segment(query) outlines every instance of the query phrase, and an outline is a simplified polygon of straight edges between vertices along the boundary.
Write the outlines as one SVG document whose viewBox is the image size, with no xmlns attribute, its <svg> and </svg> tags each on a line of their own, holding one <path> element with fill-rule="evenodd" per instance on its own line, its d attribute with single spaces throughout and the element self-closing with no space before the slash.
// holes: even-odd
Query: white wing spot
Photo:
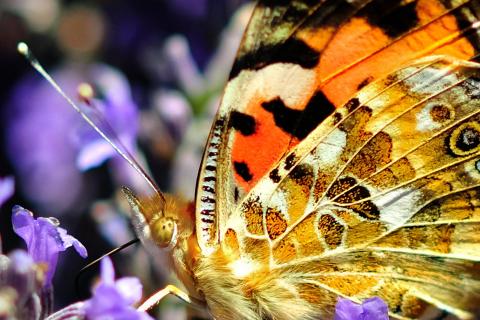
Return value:
<svg viewBox="0 0 480 320">
<path fill-rule="evenodd" d="M 319 161 L 319 167 L 324 166 L 329 166 L 333 165 L 338 162 L 340 156 L 344 150 L 346 143 L 347 136 L 345 132 L 337 128 L 330 133 L 327 137 L 316 149 L 316 155 Z"/>
<path fill-rule="evenodd" d="M 399 227 L 415 214 L 417 203 L 421 196 L 421 191 L 408 188 L 401 188 L 399 189 L 393 190 L 380 197 L 375 202 L 381 213 L 380 216 L 380 220 L 388 224 L 393 227 Z"/>
<path fill-rule="evenodd" d="M 424 94 L 431 95 L 439 93 L 439 92 L 457 82 L 458 80 L 457 76 L 449 69 L 442 70 L 434 68 L 426 68 L 415 74 L 412 74 L 418 71 L 418 69 L 414 67 L 409 67 L 402 70 L 407 76 L 411 75 L 404 80 L 404 83 L 409 86 L 411 91 L 418 94 Z"/>
<path fill-rule="evenodd" d="M 237 77 L 229 81 L 225 90 L 222 106 L 236 106 L 236 110 L 242 111 L 246 109 L 253 99 L 259 95 L 265 98 L 265 100 L 271 100 L 280 97 L 286 106 L 293 107 L 308 101 L 310 95 L 315 85 L 316 77 L 315 70 L 305 69 L 296 64 L 288 63 L 276 63 L 259 70 L 242 70 Z M 221 108 L 220 111 L 225 111 L 231 108 Z"/>
</svg>

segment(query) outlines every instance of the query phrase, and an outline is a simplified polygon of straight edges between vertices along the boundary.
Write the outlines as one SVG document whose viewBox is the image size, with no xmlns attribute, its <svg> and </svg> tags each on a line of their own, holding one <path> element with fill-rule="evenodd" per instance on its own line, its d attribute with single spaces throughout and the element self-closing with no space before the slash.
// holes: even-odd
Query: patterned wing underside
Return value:
<svg viewBox="0 0 480 320">
<path fill-rule="evenodd" d="M 235 215 L 228 221 L 225 246 L 238 246 L 246 259 L 270 264 L 270 268 L 282 273 L 282 279 L 288 279 L 304 299 L 315 304 L 320 309 L 332 311 L 338 295 L 358 301 L 376 294 L 388 302 L 393 317 L 401 319 L 417 318 L 431 304 L 467 320 L 480 304 L 480 65 L 442 56 L 423 59 L 365 87 L 317 128 L 278 163 L 250 192 Z"/>
<path fill-rule="evenodd" d="M 445 54 L 467 60 L 476 55 L 478 42 L 477 18 L 480 6 L 478 0 L 364 0 L 276 1 L 262 0 L 256 7 L 235 61 L 224 96 L 207 144 L 197 188 L 196 207 L 197 238 L 203 252 L 208 253 L 220 243 L 227 222 L 235 208 L 255 185 L 277 164 L 279 160 L 307 136 L 337 107 L 346 102 L 358 89 L 398 68 L 412 59 L 433 54 Z"/>
</svg>

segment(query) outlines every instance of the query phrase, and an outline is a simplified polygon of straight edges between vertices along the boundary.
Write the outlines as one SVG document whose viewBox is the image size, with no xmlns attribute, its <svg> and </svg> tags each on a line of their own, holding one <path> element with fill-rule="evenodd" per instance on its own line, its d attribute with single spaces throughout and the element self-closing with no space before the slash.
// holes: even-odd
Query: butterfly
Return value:
<svg viewBox="0 0 480 320">
<path fill-rule="evenodd" d="M 328 319 L 333 317 L 335 303 L 340 296 L 357 302 L 376 295 L 387 301 L 392 319 L 417 319 L 433 306 L 461 319 L 472 319 L 480 303 L 480 114 L 480 65 L 474 62 L 479 50 L 480 3 L 476 1 L 423 0 L 411 1 L 299 1 L 264 1 L 259 1 L 244 36 L 207 143 L 197 183 L 195 206 L 189 207 L 169 198 L 140 200 L 127 191 L 130 202 L 137 213 L 137 225 L 145 241 L 171 250 L 174 269 L 193 300 L 205 306 L 215 319 Z"/>
<path fill-rule="evenodd" d="M 146 244 L 170 249 L 174 270 L 187 289 L 190 300 L 206 307 L 215 319 L 331 319 L 339 296 L 358 302 L 377 295 L 388 303 L 391 319 L 417 319 L 434 307 L 461 319 L 473 319 L 480 305 L 480 65 L 475 62 L 480 48 L 480 1 L 464 0 L 301 0 L 285 1 L 259 0 L 243 38 L 207 142 L 198 178 L 194 207 L 166 195 L 142 199 L 126 191 L 136 217 L 136 225 Z"/>
<path fill-rule="evenodd" d="M 142 241 L 153 254 L 159 247 L 170 251 L 171 265 L 188 292 L 169 286 L 155 296 L 156 301 L 170 292 L 191 303 L 206 308 L 215 319 L 331 319 L 339 296 L 357 302 L 378 295 L 388 304 L 391 319 L 418 319 L 434 308 L 459 319 L 473 319 L 480 307 L 480 66 L 477 62 L 480 46 L 480 0 L 259 0 L 243 38 L 207 142 L 198 178 L 195 201 L 190 203 L 160 192 L 148 197 L 137 195 L 125 188 L 125 193 L 134 211 L 133 223 Z"/>
</svg>

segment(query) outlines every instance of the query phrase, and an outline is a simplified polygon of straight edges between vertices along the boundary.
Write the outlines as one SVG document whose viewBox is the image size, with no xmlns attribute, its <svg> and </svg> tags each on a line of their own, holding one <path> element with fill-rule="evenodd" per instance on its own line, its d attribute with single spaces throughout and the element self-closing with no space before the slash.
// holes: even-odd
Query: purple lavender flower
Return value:
<svg viewBox="0 0 480 320">
<path fill-rule="evenodd" d="M 8 257 L 4 255 L 0 255 L 0 319 L 39 319 L 42 313 L 41 290 L 44 275 L 41 269 L 40 270 L 31 257 L 24 250 L 15 250 L 10 253 Z"/>
<path fill-rule="evenodd" d="M 15 182 L 13 177 L 7 177 L 3 178 L 0 178 L 0 207 L 13 195 Z"/>
<path fill-rule="evenodd" d="M 109 316 L 113 319 L 129 319 L 133 320 L 138 319 L 152 319 L 147 313 L 143 312 L 137 311 L 132 305 L 140 301 L 142 294 L 142 286 L 139 280 L 133 277 L 126 277 L 115 281 L 115 276 L 112 261 L 108 258 L 101 260 L 101 283 L 95 289 L 92 298 L 85 303 L 86 314 L 88 319 L 92 319 L 105 318 Z"/>
<path fill-rule="evenodd" d="M 112 135 L 115 133 L 124 146 L 130 151 L 134 149 L 137 131 L 137 108 L 132 99 L 129 85 L 121 73 L 104 65 L 98 65 L 91 69 L 90 76 L 94 81 L 97 97 L 93 99 L 92 103 L 100 117 L 109 122 L 107 126 L 105 121 L 98 122 L 97 125 L 106 133 Z M 117 156 L 116 151 L 96 132 L 87 126 L 80 126 L 77 134 L 79 150 L 77 156 L 77 167 L 83 171 L 90 169 L 99 165 L 108 159 Z"/>
<path fill-rule="evenodd" d="M 21 190 L 40 211 L 51 211 L 60 214 L 68 211 L 84 199 L 86 183 L 84 176 L 81 172 L 98 165 L 115 154 L 101 139 L 46 81 L 37 77 L 29 77 L 18 84 L 6 110 L 7 126 L 6 131 L 7 149 L 10 160 L 16 171 Z M 71 97 L 76 98 L 78 85 L 84 82 L 90 82 L 94 88 L 98 99 L 94 99 L 95 107 L 100 110 L 127 146 L 134 143 L 136 136 L 137 108 L 132 99 L 130 89 L 126 79 L 119 71 L 105 65 L 80 65 L 68 64 L 51 74 Z"/>
<path fill-rule="evenodd" d="M 13 209 L 12 222 L 14 231 L 26 242 L 29 255 L 30 255 L 35 263 L 42 263 L 46 264 L 47 268 L 44 284 L 45 287 L 51 287 L 51 283 L 56 267 L 58 259 L 58 255 L 60 251 L 64 251 L 72 245 L 79 254 L 81 256 L 85 258 L 87 254 L 85 247 L 76 239 L 72 236 L 67 234 L 66 230 L 58 226 L 59 222 L 54 218 L 34 218 L 31 212 L 19 206 L 15 206 Z"/>
<path fill-rule="evenodd" d="M 69 306 L 59 311 L 47 318 L 47 320 L 90 319 L 88 320 L 105 319 L 142 320 L 154 320 L 145 312 L 136 310 L 132 305 L 140 301 L 142 294 L 142 286 L 138 279 L 133 277 L 127 277 L 116 280 L 112 263 L 110 258 L 106 257 L 101 262 L 101 281 L 94 290 L 92 298 L 86 301 L 77 303 Z"/>
<path fill-rule="evenodd" d="M 366 300 L 361 304 L 358 304 L 348 299 L 339 298 L 336 305 L 336 309 L 335 320 L 389 320 L 388 311 L 388 307 L 382 299 L 378 297 L 373 297 Z"/>
</svg>

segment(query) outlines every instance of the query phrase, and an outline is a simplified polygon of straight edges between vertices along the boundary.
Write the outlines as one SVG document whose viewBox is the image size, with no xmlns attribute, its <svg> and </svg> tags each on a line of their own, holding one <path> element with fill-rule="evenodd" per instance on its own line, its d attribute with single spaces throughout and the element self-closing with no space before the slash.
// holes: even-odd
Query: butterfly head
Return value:
<svg viewBox="0 0 480 320">
<path fill-rule="evenodd" d="M 139 198 L 129 188 L 123 188 L 123 191 L 133 211 L 133 221 L 137 234 L 144 243 L 149 242 L 160 248 L 173 249 L 178 243 L 179 238 L 184 238 L 190 235 L 193 227 L 191 221 L 188 216 L 187 205 L 175 198 L 165 195 L 155 195 L 147 197 Z"/>
<path fill-rule="evenodd" d="M 178 228 L 177 223 L 174 219 L 170 217 L 165 217 L 163 216 L 158 218 L 150 224 L 151 228 L 152 235 L 155 242 L 159 247 L 164 248 L 173 247 L 176 243 L 177 238 L 178 234 Z"/>
<path fill-rule="evenodd" d="M 187 202 L 167 194 L 155 194 L 152 196 L 139 198 L 132 191 L 127 188 L 122 189 L 132 209 L 132 222 L 138 236 L 149 253 L 155 255 L 159 253 L 159 249 L 166 249 L 170 251 L 171 265 L 179 278 L 188 290 L 192 296 L 198 296 L 197 299 L 202 298 L 196 293 L 194 282 L 191 275 L 193 262 L 197 259 L 199 253 L 199 249 L 194 230 L 194 216 L 193 207 Z"/>
</svg>

